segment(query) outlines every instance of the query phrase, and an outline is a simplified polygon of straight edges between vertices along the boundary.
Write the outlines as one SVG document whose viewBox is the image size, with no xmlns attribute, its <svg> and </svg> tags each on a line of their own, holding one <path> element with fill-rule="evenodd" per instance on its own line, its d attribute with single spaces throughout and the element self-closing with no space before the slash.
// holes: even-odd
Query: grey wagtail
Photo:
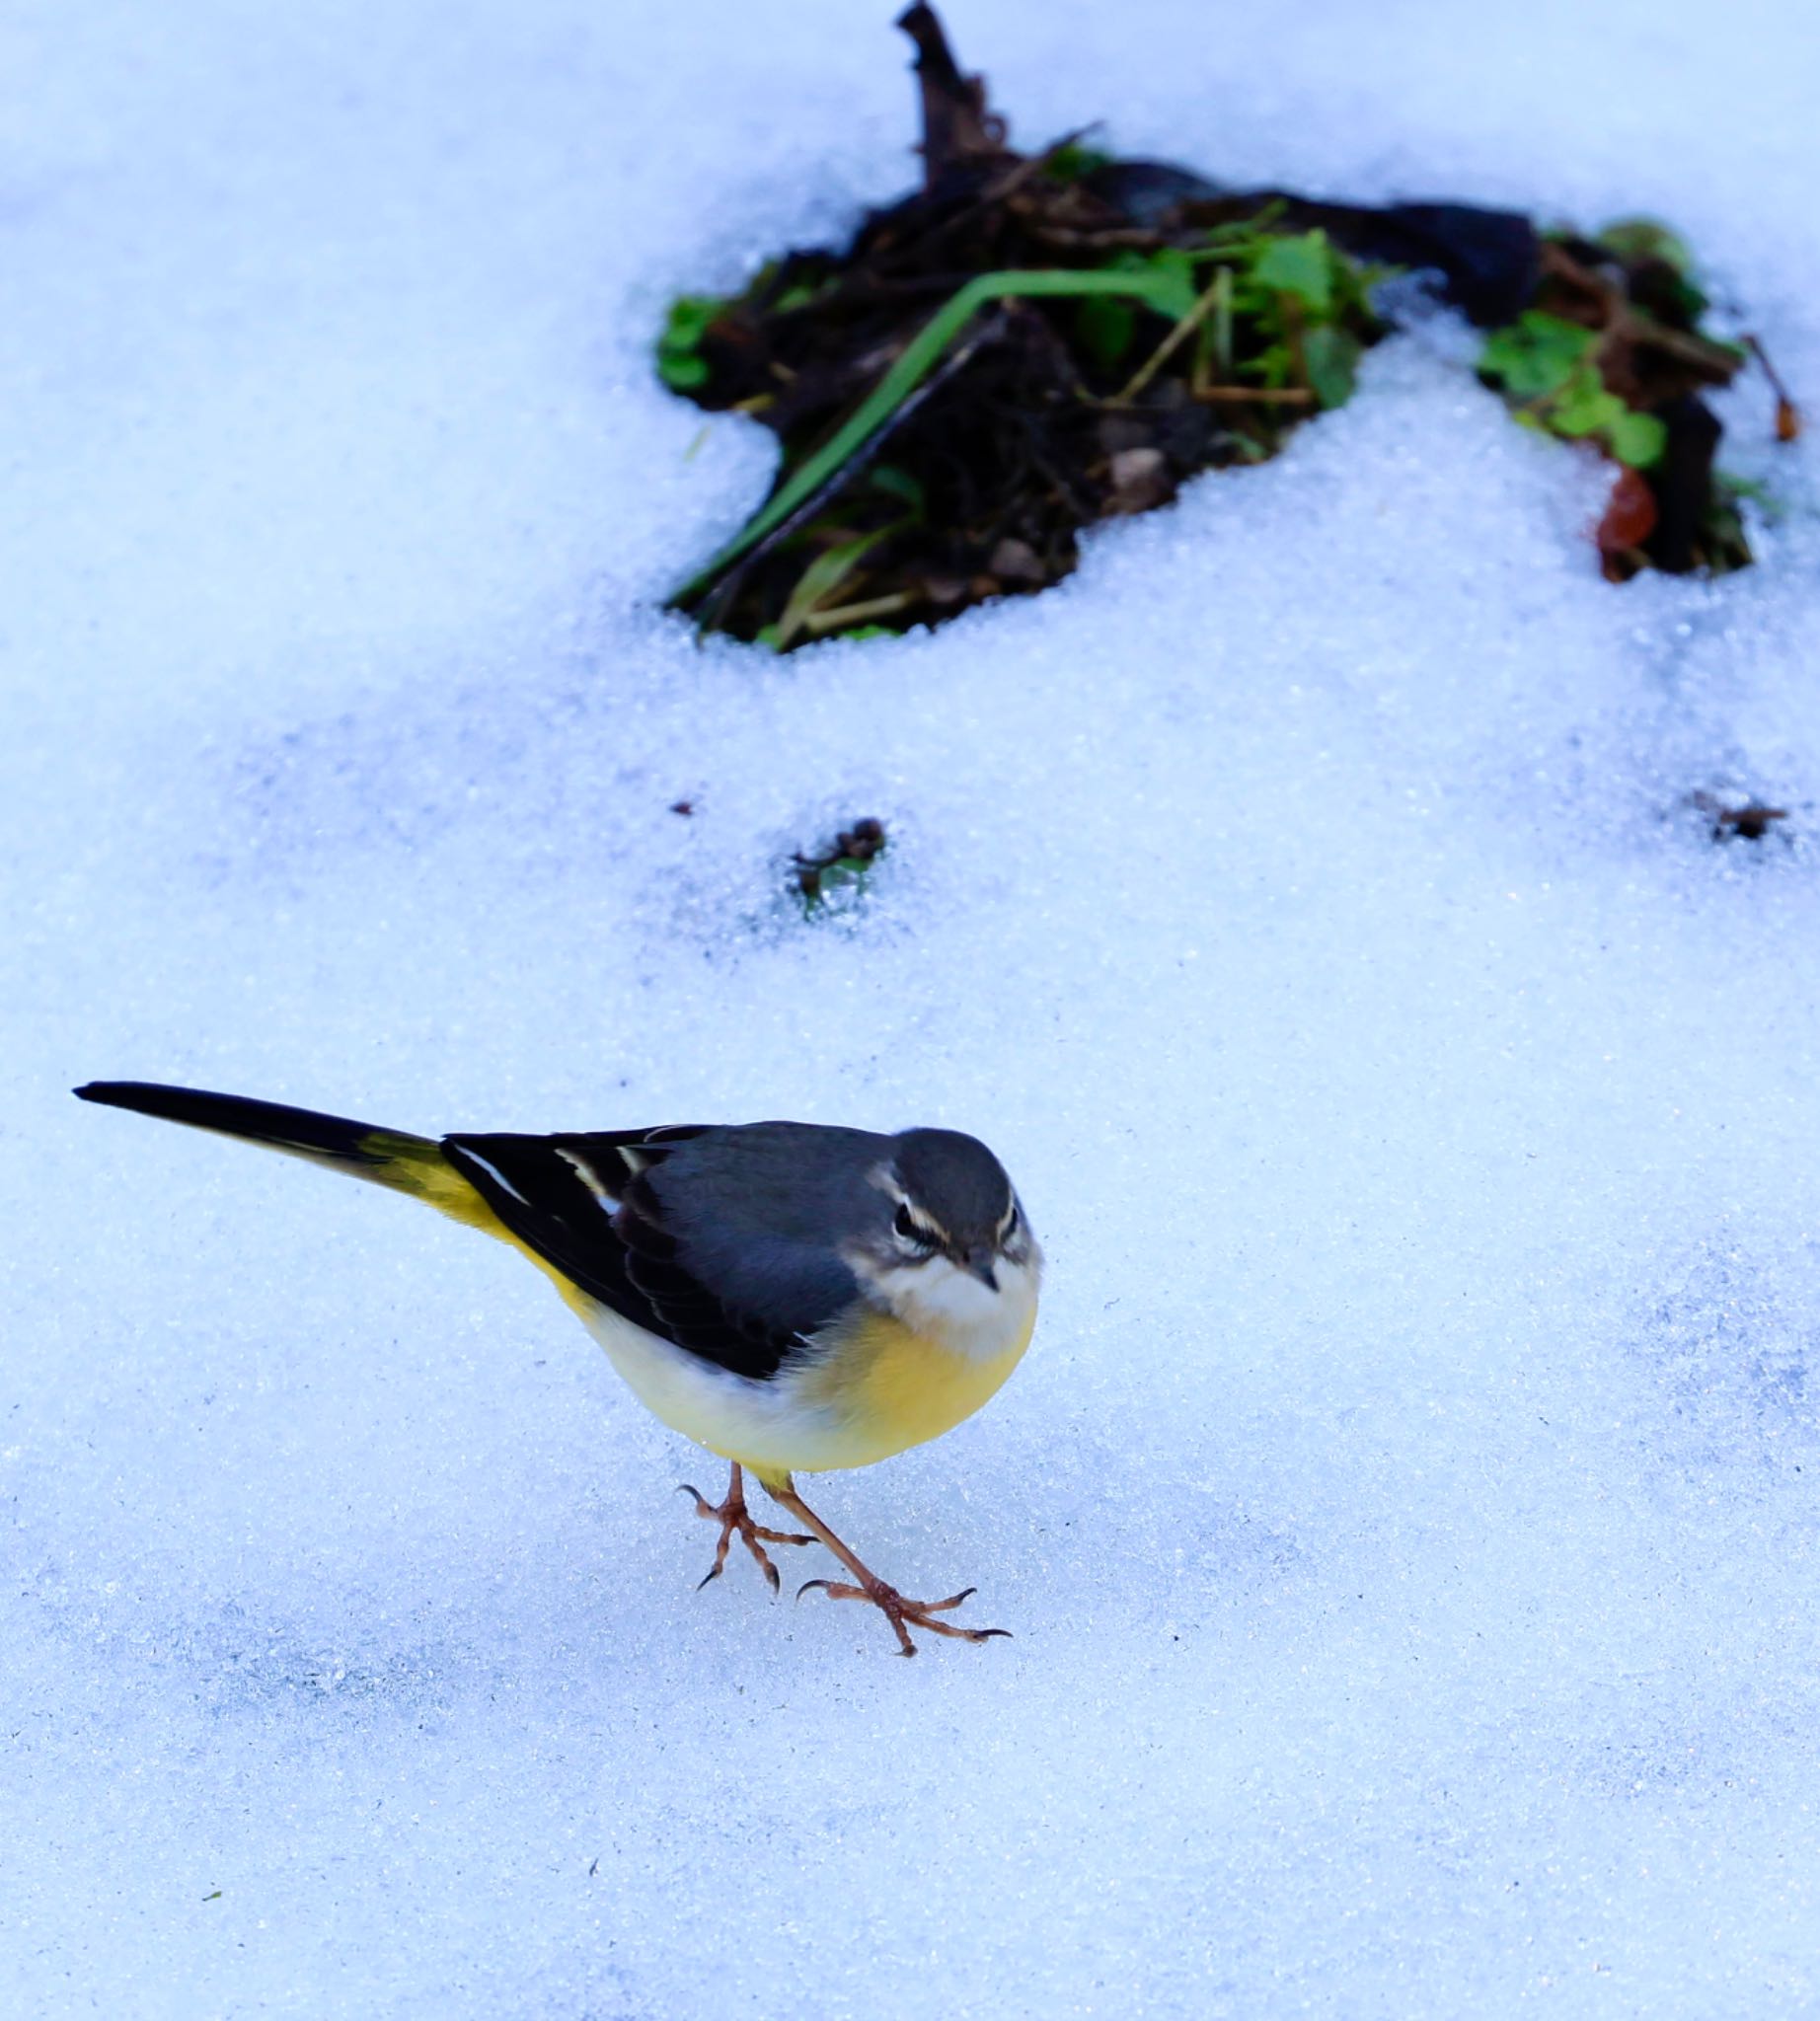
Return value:
<svg viewBox="0 0 1820 2021">
<path fill-rule="evenodd" d="M 1024 1356 L 1034 1326 L 1043 1255 L 1005 1168 L 981 1142 L 948 1129 L 910 1129 L 894 1136 L 784 1122 L 552 1135 L 455 1134 L 436 1141 L 273 1103 L 154 1084 L 95 1083 L 74 1090 L 80 1097 L 253 1141 L 412 1195 L 520 1249 L 550 1277 L 641 1400 L 663 1422 L 732 1463 L 727 1494 L 718 1505 L 684 1487 L 721 1534 L 706 1583 L 720 1575 L 736 1533 L 776 1591 L 780 1580 L 764 1544 L 823 1542 L 855 1581 L 810 1580 L 803 1588 L 879 1607 L 910 1656 L 912 1626 L 976 1643 L 1004 1633 L 944 1620 L 974 1589 L 935 1602 L 913 1602 L 876 1577 L 799 1498 L 792 1472 L 860 1467 L 940 1436 L 983 1406 Z M 782 1533 L 756 1526 L 744 1500 L 743 1468 L 810 1534 Z"/>
</svg>

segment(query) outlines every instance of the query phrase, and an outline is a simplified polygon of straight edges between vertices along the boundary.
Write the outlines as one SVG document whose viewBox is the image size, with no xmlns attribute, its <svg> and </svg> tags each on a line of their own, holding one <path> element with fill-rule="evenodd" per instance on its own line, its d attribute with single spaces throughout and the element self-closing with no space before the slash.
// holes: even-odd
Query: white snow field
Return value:
<svg viewBox="0 0 1820 2021">
<path fill-rule="evenodd" d="M 655 606 L 763 493 L 770 438 L 668 397 L 647 365 L 665 300 L 840 231 L 912 179 L 913 96 L 888 6 L 322 0 L 310 7 L 16 0 L 0 20 L 0 586 L 5 1319 L 0 1384 L 0 2012 L 24 2017 L 1456 2016 L 1784 2016 L 1820 2007 L 1820 529 L 1812 446 L 1776 449 L 1760 377 L 1727 395 L 1728 460 L 1781 500 L 1755 569 L 1721 583 L 1598 578 L 1599 469 L 1511 425 L 1442 323 L 1375 352 L 1358 397 L 1273 463 L 1097 539 L 1064 588 L 906 638 L 773 657 L 694 640 Z M 998 1401 L 948 1439 L 809 1495 L 906 1592 L 980 1588 L 968 1614 L 1017 1638 L 901 1659 L 869 1609 L 770 1596 L 747 1562 L 698 1596 L 713 1537 L 673 1488 L 719 1467 L 649 1419 L 523 1259 L 376 1189 L 68 1097 L 88 1078 L 182 1080 L 420 1128 L 557 1129 L 769 1117 L 973 1129 L 1011 1165 L 1051 1257 L 1035 1349 Z M 1503 201 L 1585 222 L 1650 210 L 1691 235 L 1721 297 L 1820 405 L 1820 45 L 1806 5 L 1313 0 L 1293 10 L 952 0 L 948 27 L 1028 143 L 1104 115 L 1111 142 L 1257 183 Z M 781 893 L 787 855 L 870 813 L 896 839 L 863 913 L 810 927 Z M 1714 843 L 1696 791 L 1788 809 L 1763 842 Z"/>
</svg>

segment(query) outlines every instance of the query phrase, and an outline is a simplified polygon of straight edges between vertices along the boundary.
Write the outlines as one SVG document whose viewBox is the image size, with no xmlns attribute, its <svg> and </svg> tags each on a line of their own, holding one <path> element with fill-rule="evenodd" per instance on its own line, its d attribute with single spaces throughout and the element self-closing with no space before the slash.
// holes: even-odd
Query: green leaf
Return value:
<svg viewBox="0 0 1820 2021">
<path fill-rule="evenodd" d="M 1165 247 L 1147 255 L 1128 250 L 1115 255 L 1100 271 L 1140 276 L 1147 282 L 1145 307 L 1174 324 L 1192 312 L 1200 295 L 1191 255 L 1180 249 Z"/>
<path fill-rule="evenodd" d="M 1149 263 L 1158 285 L 1149 306 L 1173 323 L 1178 322 L 1192 313 L 1198 302 L 1201 289 L 1196 279 L 1192 261 L 1186 251 L 1165 247 L 1151 257 Z"/>
<path fill-rule="evenodd" d="M 1694 267 L 1694 256 L 1686 241 L 1660 221 L 1644 217 L 1616 220 L 1602 228 L 1597 235 L 1597 242 L 1628 265 L 1653 259 L 1666 262 L 1685 278 L 1691 278 Z"/>
<path fill-rule="evenodd" d="M 1100 150 L 1070 142 L 1054 148 L 1042 162 L 1042 172 L 1052 181 L 1062 184 L 1075 183 L 1100 168 L 1109 165 L 1113 158 Z"/>
<path fill-rule="evenodd" d="M 798 579 L 777 625 L 776 648 L 783 651 L 791 644 L 813 611 L 845 581 L 869 551 L 893 528 L 878 529 L 858 538 L 844 541 L 824 550 L 809 562 Z"/>
<path fill-rule="evenodd" d="M 701 296 L 681 296 L 672 301 L 659 341 L 660 347 L 681 350 L 692 350 L 698 346 L 710 326 L 723 305 L 720 298 Z"/>
<path fill-rule="evenodd" d="M 1610 428 L 1610 441 L 1613 454 L 1620 461 L 1636 469 L 1648 469 L 1659 461 L 1666 447 L 1667 429 L 1661 418 L 1649 413 L 1627 412 Z"/>
<path fill-rule="evenodd" d="M 1512 398 L 1531 399 L 1553 394 L 1562 388 L 1599 339 L 1596 332 L 1541 311 L 1525 311 L 1516 324 L 1491 332 L 1481 351 L 1478 369 L 1486 376 L 1501 381 Z"/>
<path fill-rule="evenodd" d="M 1627 411 L 1615 395 L 1603 394 L 1581 402 L 1571 403 L 1548 415 L 1545 422 L 1550 431 L 1566 438 L 1577 439 L 1608 432 L 1623 419 Z"/>
<path fill-rule="evenodd" d="M 1267 288 L 1296 297 L 1312 316 L 1327 317 L 1332 302 L 1332 256 L 1324 230 L 1318 229 L 1305 234 L 1271 239 L 1251 266 L 1252 278 Z"/>
<path fill-rule="evenodd" d="M 711 375 L 707 363 L 698 356 L 699 346 L 716 317 L 725 305 L 719 297 L 681 296 L 671 303 L 656 348 L 657 368 L 660 378 L 675 391 L 689 391 L 704 385 Z"/>
<path fill-rule="evenodd" d="M 867 480 L 871 488 L 901 500 L 919 522 L 925 511 L 925 490 L 923 485 L 913 474 L 899 466 L 881 463 L 873 466 L 868 474 Z"/>
<path fill-rule="evenodd" d="M 1322 409 L 1339 408 L 1351 397 L 1356 381 L 1356 370 L 1362 347 L 1358 339 L 1345 331 L 1323 324 L 1306 331 L 1303 341 L 1304 361 L 1309 383 Z"/>
<path fill-rule="evenodd" d="M 1109 372 L 1121 362 L 1130 348 L 1136 330 L 1137 314 L 1128 302 L 1109 296 L 1100 296 L 1084 301 L 1076 311 L 1075 326 L 1077 337 L 1097 365 Z"/>
<path fill-rule="evenodd" d="M 1612 429 L 1629 412 L 1622 400 L 1606 389 L 1589 361 L 1578 366 L 1546 414 L 1547 425 L 1555 432 L 1573 439 Z"/>
<path fill-rule="evenodd" d="M 1251 358 L 1240 361 L 1238 373 L 1255 375 L 1266 388 L 1278 389 L 1288 386 L 1294 373 L 1294 355 L 1286 341 L 1278 341 L 1255 353 Z"/>
</svg>

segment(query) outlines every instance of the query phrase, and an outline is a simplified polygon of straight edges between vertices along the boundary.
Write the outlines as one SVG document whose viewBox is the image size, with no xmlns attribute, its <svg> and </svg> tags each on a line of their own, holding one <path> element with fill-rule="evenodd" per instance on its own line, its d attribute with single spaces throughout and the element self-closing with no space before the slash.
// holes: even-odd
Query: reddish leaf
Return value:
<svg viewBox="0 0 1820 2021">
<path fill-rule="evenodd" d="M 1614 575 L 1614 563 L 1643 543 L 1654 530 L 1657 522 L 1657 503 L 1647 480 L 1639 471 L 1628 467 L 1620 469 L 1603 515 L 1595 535 L 1608 575 Z"/>
</svg>

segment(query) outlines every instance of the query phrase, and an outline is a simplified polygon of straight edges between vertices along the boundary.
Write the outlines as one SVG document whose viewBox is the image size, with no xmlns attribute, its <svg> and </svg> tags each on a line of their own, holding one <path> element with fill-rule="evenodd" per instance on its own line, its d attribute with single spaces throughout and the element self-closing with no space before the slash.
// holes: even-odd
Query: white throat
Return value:
<svg viewBox="0 0 1820 2021">
<path fill-rule="evenodd" d="M 919 1265 L 889 1268 L 876 1275 L 875 1294 L 901 1322 L 919 1334 L 936 1339 L 950 1352 L 988 1362 L 1020 1347 L 1028 1335 L 1036 1305 L 1041 1268 L 1036 1260 L 1017 1265 L 1000 1257 L 994 1268 L 999 1288 L 992 1291 L 974 1275 L 940 1254 Z"/>
</svg>

